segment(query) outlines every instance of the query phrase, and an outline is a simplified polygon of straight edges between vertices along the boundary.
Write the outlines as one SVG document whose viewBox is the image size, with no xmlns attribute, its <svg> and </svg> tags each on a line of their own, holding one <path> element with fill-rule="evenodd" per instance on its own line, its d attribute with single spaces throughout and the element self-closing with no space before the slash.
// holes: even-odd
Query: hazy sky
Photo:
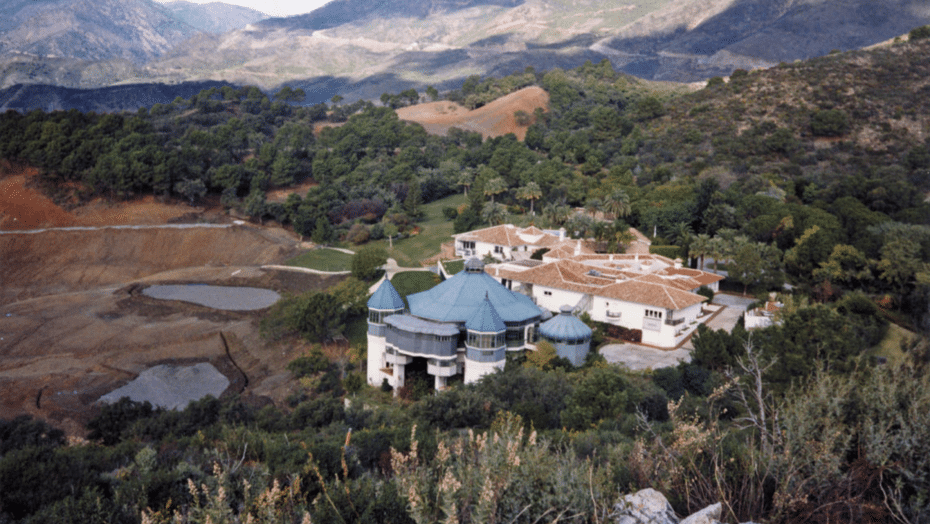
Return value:
<svg viewBox="0 0 930 524">
<path fill-rule="evenodd" d="M 272 16 L 289 16 L 310 12 L 333 0 L 186 0 L 191 2 L 201 4 L 219 1 L 223 3 L 238 5 L 254 9 Z M 155 0 L 162 3 L 166 3 L 172 0 Z"/>
</svg>

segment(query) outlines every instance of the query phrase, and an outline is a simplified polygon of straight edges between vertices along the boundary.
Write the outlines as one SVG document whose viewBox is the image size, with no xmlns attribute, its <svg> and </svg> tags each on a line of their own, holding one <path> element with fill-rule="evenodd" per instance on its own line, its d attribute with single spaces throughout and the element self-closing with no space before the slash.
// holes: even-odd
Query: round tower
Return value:
<svg viewBox="0 0 930 524">
<path fill-rule="evenodd" d="M 465 370 L 464 383 L 470 383 L 475 382 L 485 375 L 493 372 L 504 367 L 506 360 L 506 326 L 487 295 L 483 302 L 473 316 L 466 321 L 466 341 Z"/>
<path fill-rule="evenodd" d="M 385 335 L 386 329 L 385 318 L 395 314 L 403 313 L 405 309 L 404 301 L 389 280 L 385 279 L 368 301 L 367 303 L 369 310 L 367 340 L 368 344 L 367 357 L 367 377 L 369 385 L 380 386 L 385 378 L 393 386 L 397 386 L 397 370 L 390 369 L 386 357 L 386 340 Z"/>
<path fill-rule="evenodd" d="M 582 365 L 590 349 L 590 344 L 593 332 L 586 324 L 572 314 L 573 308 L 567 305 L 560 308 L 560 314 L 540 325 L 539 332 L 540 338 L 549 342 L 555 347 L 557 356 L 569 359 L 575 367 Z"/>
</svg>

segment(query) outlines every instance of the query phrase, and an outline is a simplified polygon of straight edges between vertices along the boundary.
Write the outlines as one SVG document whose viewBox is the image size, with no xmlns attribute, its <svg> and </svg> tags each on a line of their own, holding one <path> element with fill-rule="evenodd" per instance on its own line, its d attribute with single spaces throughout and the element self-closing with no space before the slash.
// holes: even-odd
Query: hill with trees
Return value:
<svg viewBox="0 0 930 524">
<path fill-rule="evenodd" d="M 304 93 L 289 87 L 269 98 L 256 88 L 222 87 L 133 114 L 7 113 L 0 118 L 0 157 L 41 166 L 46 185 L 62 199 L 104 195 L 117 199 L 153 193 L 167 199 L 213 198 L 258 220 L 274 219 L 319 243 L 366 245 L 390 232 L 394 245 L 415 232 L 423 204 L 453 193 L 467 193 L 466 204 L 442 210 L 458 232 L 502 221 L 553 227 L 596 241 L 604 251 L 622 250 L 630 225 L 650 234 L 657 249 L 697 265 L 711 257 L 713 272 L 726 267 L 734 290 L 763 298 L 776 291 L 784 305 L 773 326 L 751 332 L 698 330 L 692 362 L 640 374 L 609 365 L 595 353 L 578 369 L 541 354 L 510 360 L 504 371 L 433 394 L 427 377 L 411 374 L 396 395 L 364 382 L 363 345 L 339 352 L 310 351 L 291 365 L 293 392 L 283 405 L 258 405 L 239 398 L 204 399 L 177 413 L 126 401 L 101 408 L 87 428 L 90 443 L 67 446 L 51 425 L 25 417 L 0 422 L 0 509 L 11 522 L 64 522 L 65 516 L 100 515 L 117 522 L 298 521 L 341 522 L 534 522 L 548 517 L 576 523 L 605 521 L 621 493 L 652 486 L 667 495 L 678 514 L 689 514 L 719 500 L 727 522 L 923 521 L 930 518 L 927 416 L 930 313 L 930 222 L 926 88 L 930 29 L 918 28 L 909 41 L 714 79 L 695 93 L 619 74 L 607 60 L 567 70 L 524 70 L 503 78 L 470 77 L 445 99 L 476 109 L 529 85 L 549 94 L 549 110 L 536 112 L 523 141 L 451 129 L 442 137 L 400 120 L 393 109 L 362 102 L 298 107 Z M 340 325 L 364 319 L 364 283 L 348 280 L 337 288 L 288 298 L 266 318 L 267 345 L 324 339 Z M 280 203 L 266 200 L 268 190 L 311 180 L 317 185 Z M 597 345 L 612 337 L 610 327 L 592 322 Z M 889 347 L 889 334 L 904 327 L 912 334 Z M 401 106 L 418 98 L 402 94 L 383 97 Z M 306 321 L 322 310 L 333 320 L 325 325 Z"/>
</svg>

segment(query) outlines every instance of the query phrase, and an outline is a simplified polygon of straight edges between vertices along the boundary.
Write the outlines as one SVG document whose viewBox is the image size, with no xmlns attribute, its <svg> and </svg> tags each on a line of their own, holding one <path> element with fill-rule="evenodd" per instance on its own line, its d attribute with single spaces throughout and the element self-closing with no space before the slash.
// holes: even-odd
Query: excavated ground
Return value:
<svg viewBox="0 0 930 524">
<path fill-rule="evenodd" d="M 270 344 L 260 338 L 257 327 L 264 313 L 221 311 L 182 302 L 157 300 L 140 294 L 143 288 L 154 283 L 205 283 L 269 288 L 285 294 L 329 287 L 342 278 L 259 268 L 262 264 L 276 264 L 301 252 L 301 243 L 287 231 L 246 224 L 223 228 L 60 231 L 8 234 L 14 224 L 19 229 L 59 226 L 177 222 L 177 217 L 215 222 L 225 220 L 216 213 L 168 204 L 137 202 L 121 206 L 93 204 L 112 217 L 123 216 L 123 220 L 88 219 L 88 208 L 67 211 L 28 192 L 28 176 L 0 171 L 0 223 L 0 297 L 0 419 L 27 413 L 47 420 L 76 436 L 84 435 L 84 424 L 96 413 L 98 397 L 133 380 L 141 371 L 158 364 L 183 365 L 209 361 L 232 382 L 225 394 L 239 393 L 256 403 L 281 402 L 291 388 L 291 378 L 284 366 L 306 350 L 306 346 Z M 32 207 L 13 200 L 9 188 L 18 188 L 37 205 Z"/>
</svg>

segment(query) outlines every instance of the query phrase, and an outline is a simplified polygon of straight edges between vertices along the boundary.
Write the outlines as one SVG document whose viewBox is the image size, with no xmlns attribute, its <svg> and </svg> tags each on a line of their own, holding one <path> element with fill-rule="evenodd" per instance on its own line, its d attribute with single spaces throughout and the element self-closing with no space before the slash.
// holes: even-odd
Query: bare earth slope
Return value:
<svg viewBox="0 0 930 524">
<path fill-rule="evenodd" d="M 189 207 L 149 201 L 113 205 L 99 202 L 67 212 L 25 184 L 31 172 L 0 170 L 0 419 L 26 414 L 49 420 L 72 435 L 83 436 L 84 425 L 95 412 L 97 398 L 128 383 L 145 370 L 157 364 L 186 365 L 209 361 L 231 381 L 225 394 L 238 394 L 257 403 L 280 402 L 289 392 L 291 376 L 284 366 L 306 349 L 300 343 L 284 347 L 264 342 L 257 332 L 263 312 L 232 312 L 146 297 L 140 291 L 153 283 L 207 283 L 268 288 L 284 293 L 326 288 L 341 278 L 262 269 L 260 265 L 280 263 L 300 252 L 300 241 L 281 229 L 231 223 L 230 219 Z M 197 222 L 206 219 L 223 224 L 183 229 L 163 227 L 165 222 Z M 99 227 L 89 231 L 54 230 L 27 233 L 24 229 L 77 226 Z M 150 224 L 141 229 L 117 229 L 103 226 L 111 224 Z"/>
<path fill-rule="evenodd" d="M 547 109 L 549 96 L 541 87 L 531 86 L 505 96 L 477 109 L 470 111 L 458 104 L 446 101 L 427 103 L 399 109 L 396 114 L 403 120 L 419 123 L 431 134 L 444 135 L 452 127 L 481 133 L 484 138 L 500 136 L 509 133 L 514 133 L 520 141 L 524 139 L 528 127 L 518 125 L 514 114 L 520 110 L 532 116 L 536 108 Z"/>
</svg>

